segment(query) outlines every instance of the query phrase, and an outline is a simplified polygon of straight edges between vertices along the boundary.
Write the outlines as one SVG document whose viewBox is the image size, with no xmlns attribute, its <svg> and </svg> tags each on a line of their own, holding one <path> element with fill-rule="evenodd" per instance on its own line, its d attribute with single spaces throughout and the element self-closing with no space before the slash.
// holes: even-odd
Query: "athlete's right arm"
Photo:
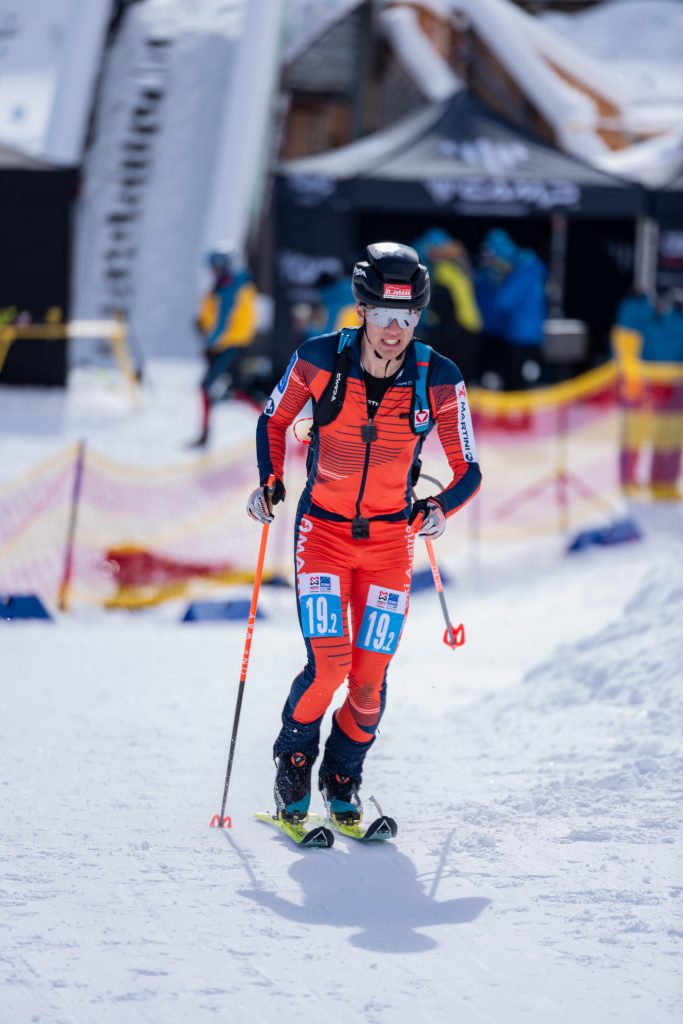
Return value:
<svg viewBox="0 0 683 1024">
<path fill-rule="evenodd" d="M 287 430 L 311 396 L 310 386 L 319 369 L 305 357 L 308 343 L 304 343 L 293 355 L 283 376 L 273 391 L 258 421 L 256 435 L 259 476 L 261 485 L 265 484 L 271 475 L 279 480 L 283 480 Z"/>
</svg>

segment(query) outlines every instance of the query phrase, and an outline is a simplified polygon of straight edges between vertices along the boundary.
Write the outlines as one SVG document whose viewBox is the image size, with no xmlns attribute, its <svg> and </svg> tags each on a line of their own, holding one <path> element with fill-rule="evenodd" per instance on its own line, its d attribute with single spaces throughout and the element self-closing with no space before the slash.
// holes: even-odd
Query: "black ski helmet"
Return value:
<svg viewBox="0 0 683 1024">
<path fill-rule="evenodd" d="M 421 309 L 428 305 L 430 296 L 430 282 L 428 269 L 420 261 L 417 252 L 409 246 L 392 242 L 379 242 L 368 246 L 362 259 L 355 264 L 352 279 L 352 290 L 354 298 L 358 304 L 384 307 Z"/>
</svg>

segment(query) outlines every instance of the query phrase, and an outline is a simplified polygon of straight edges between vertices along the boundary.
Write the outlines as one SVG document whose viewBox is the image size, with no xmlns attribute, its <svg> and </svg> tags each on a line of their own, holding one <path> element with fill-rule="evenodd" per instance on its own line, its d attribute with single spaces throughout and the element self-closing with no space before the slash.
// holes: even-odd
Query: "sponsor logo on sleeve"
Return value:
<svg viewBox="0 0 683 1024">
<path fill-rule="evenodd" d="M 297 358 L 297 353 L 295 352 L 292 356 L 286 369 L 281 379 L 277 384 L 277 388 L 281 395 L 286 389 L 288 381 Z"/>
<path fill-rule="evenodd" d="M 273 391 L 264 409 L 264 414 L 268 417 L 272 417 L 276 411 L 285 392 L 293 369 L 298 358 L 298 354 L 295 350 L 282 377 Z"/>
<path fill-rule="evenodd" d="M 467 393 L 465 384 L 463 382 L 456 386 L 456 393 L 458 405 L 458 423 L 459 435 L 464 457 L 467 462 L 477 462 L 477 456 L 472 425 L 471 415 L 467 399 Z"/>
</svg>

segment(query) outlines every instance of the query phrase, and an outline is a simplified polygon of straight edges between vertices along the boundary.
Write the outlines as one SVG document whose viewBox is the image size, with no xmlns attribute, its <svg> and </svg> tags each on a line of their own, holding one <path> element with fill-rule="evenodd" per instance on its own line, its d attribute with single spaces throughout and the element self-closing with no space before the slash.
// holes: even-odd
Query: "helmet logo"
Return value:
<svg viewBox="0 0 683 1024">
<path fill-rule="evenodd" d="M 409 284 L 398 284 L 384 283 L 383 288 L 383 298 L 388 299 L 412 299 L 412 286 Z"/>
</svg>

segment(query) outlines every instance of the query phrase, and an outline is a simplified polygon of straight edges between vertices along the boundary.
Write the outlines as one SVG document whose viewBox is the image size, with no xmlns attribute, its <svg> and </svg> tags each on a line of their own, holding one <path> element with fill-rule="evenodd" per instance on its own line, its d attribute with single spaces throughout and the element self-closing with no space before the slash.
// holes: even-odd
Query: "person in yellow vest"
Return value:
<svg viewBox="0 0 683 1024">
<path fill-rule="evenodd" d="M 475 293 L 473 273 L 468 255 L 463 245 L 441 228 L 431 228 L 413 243 L 425 264 L 430 268 L 432 284 L 432 301 L 423 321 L 422 332 L 429 344 L 442 354 L 455 361 L 460 368 L 466 384 L 478 380 L 481 360 L 480 339 L 482 320 Z"/>
<path fill-rule="evenodd" d="M 257 293 L 248 269 L 238 264 L 234 247 L 229 243 L 221 243 L 209 254 L 208 262 L 214 277 L 212 286 L 202 300 L 197 318 L 197 326 L 204 339 L 204 354 L 208 364 L 207 370 L 201 382 L 202 418 L 200 434 L 194 446 L 200 447 L 206 444 L 209 436 L 211 407 L 214 403 L 236 389 L 238 360 L 244 349 L 252 343 L 257 329 Z"/>
</svg>

